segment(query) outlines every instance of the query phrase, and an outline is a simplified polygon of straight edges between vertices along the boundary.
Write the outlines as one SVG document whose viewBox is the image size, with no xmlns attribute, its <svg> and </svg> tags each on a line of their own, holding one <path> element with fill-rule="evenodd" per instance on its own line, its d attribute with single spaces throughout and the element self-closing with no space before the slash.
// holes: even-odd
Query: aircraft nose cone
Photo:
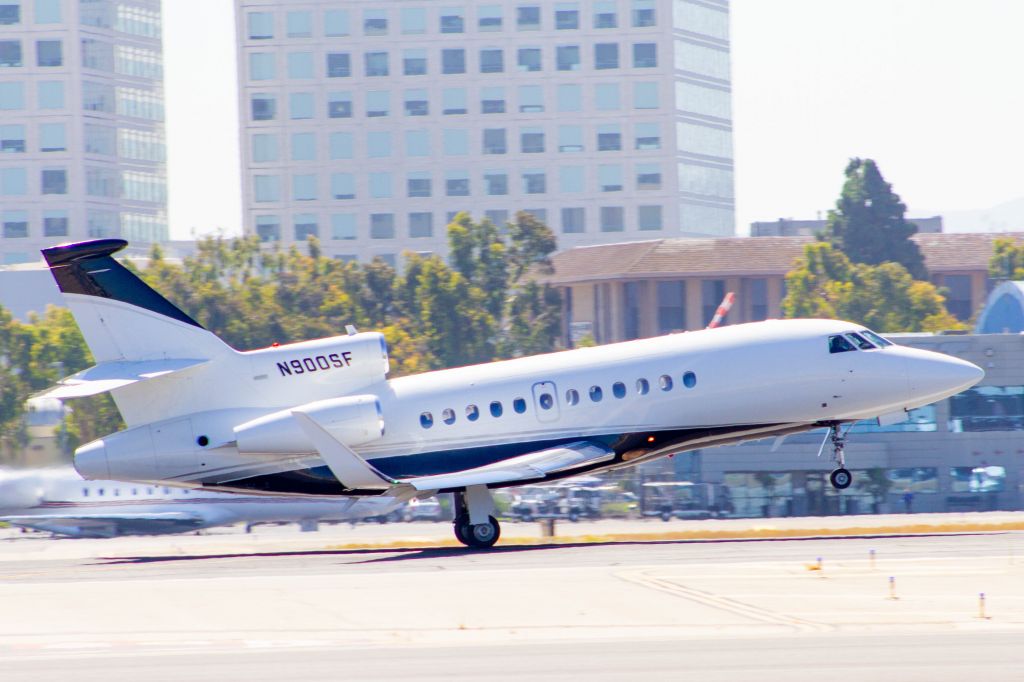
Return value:
<svg viewBox="0 0 1024 682">
<path fill-rule="evenodd" d="M 109 465 L 104 440 L 100 439 L 91 442 L 77 449 L 74 458 L 74 467 L 83 478 L 94 480 L 98 479 L 103 480 L 110 478 Z"/>
<path fill-rule="evenodd" d="M 958 393 L 978 383 L 986 375 L 981 368 L 965 360 L 937 353 L 927 353 L 929 354 L 911 358 L 908 364 L 908 377 L 912 395 L 917 398 L 929 398 L 936 400 Z"/>
</svg>

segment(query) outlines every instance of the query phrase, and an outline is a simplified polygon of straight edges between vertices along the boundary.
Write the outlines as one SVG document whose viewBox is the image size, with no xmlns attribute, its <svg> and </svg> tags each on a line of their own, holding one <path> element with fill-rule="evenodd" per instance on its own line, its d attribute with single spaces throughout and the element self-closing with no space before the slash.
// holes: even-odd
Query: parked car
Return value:
<svg viewBox="0 0 1024 682">
<path fill-rule="evenodd" d="M 406 522 L 421 521 L 441 521 L 445 519 L 446 515 L 444 508 L 436 498 L 432 497 L 425 499 L 414 499 L 402 508 L 403 517 Z"/>
<path fill-rule="evenodd" d="M 640 501 L 641 514 L 645 517 L 660 517 L 664 522 L 674 518 L 687 519 L 701 519 L 714 518 L 725 515 L 732 509 L 727 489 L 721 485 L 706 483 L 696 483 L 688 481 L 668 481 L 643 483 Z"/>
</svg>

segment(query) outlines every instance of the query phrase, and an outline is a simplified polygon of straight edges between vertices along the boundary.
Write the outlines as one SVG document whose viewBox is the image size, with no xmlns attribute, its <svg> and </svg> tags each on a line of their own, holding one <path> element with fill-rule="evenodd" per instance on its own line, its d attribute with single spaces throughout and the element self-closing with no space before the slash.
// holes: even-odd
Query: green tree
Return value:
<svg viewBox="0 0 1024 682">
<path fill-rule="evenodd" d="M 896 263 L 883 263 L 876 266 L 852 263 L 843 253 L 826 243 L 814 243 L 806 246 L 803 255 L 786 278 L 787 294 L 781 305 L 785 317 L 822 317 L 848 320 L 883 332 L 911 332 L 962 329 L 966 327 L 945 310 L 945 299 L 931 283 L 913 279 L 904 267 Z"/>
<path fill-rule="evenodd" d="M 846 179 L 835 209 L 830 211 L 823 238 L 848 256 L 851 261 L 871 265 L 893 262 L 899 263 L 916 279 L 926 279 L 927 275 L 922 254 L 916 244 L 910 238 L 918 229 L 904 218 L 906 207 L 880 172 L 873 160 L 855 158 L 850 160 L 845 171 Z"/>
<path fill-rule="evenodd" d="M 993 243 L 993 254 L 989 261 L 989 274 L 995 281 L 1015 281 L 1024 279 L 1024 244 L 1020 244 L 1013 238 L 996 238 Z"/>
</svg>

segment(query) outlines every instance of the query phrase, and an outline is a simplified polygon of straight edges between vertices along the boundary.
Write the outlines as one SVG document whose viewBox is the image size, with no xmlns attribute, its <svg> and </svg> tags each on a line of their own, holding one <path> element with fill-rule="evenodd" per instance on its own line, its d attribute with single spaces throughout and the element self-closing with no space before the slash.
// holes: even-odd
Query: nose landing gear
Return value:
<svg viewBox="0 0 1024 682">
<path fill-rule="evenodd" d="M 837 468 L 830 473 L 829 480 L 833 487 L 839 490 L 843 490 L 849 488 L 852 482 L 852 474 L 845 466 L 845 456 L 844 451 L 846 436 L 853 424 L 844 431 L 840 431 L 840 425 L 837 421 L 829 424 L 829 432 L 819 451 L 819 457 L 829 439 L 833 449 L 833 459 L 837 464 Z"/>
</svg>

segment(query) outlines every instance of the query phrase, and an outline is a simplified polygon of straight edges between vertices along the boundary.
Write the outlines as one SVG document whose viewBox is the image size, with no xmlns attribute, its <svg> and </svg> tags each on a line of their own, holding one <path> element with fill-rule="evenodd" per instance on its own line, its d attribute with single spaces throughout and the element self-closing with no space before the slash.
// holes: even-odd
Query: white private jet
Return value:
<svg viewBox="0 0 1024 682">
<path fill-rule="evenodd" d="M 232 349 L 118 263 L 111 255 L 127 246 L 125 240 L 105 239 L 52 247 L 42 251 L 98 365 L 67 378 L 45 395 L 64 399 L 110 391 L 128 428 L 78 448 L 74 466 L 85 477 L 211 488 L 227 491 L 338 496 L 392 496 L 405 499 L 452 491 L 456 502 L 455 537 L 470 547 L 491 547 L 500 535 L 489 488 L 538 482 L 629 466 L 682 451 L 827 427 L 838 467 L 830 477 L 836 488 L 847 488 L 853 479 L 844 462 L 845 423 L 908 411 L 959 392 L 981 380 L 982 369 L 955 357 L 898 346 L 856 324 L 829 320 L 775 320 L 665 336 L 388 379 L 387 346 L 379 333 L 357 333 L 243 352 Z"/>
<path fill-rule="evenodd" d="M 278 522 L 297 522 L 305 529 L 314 529 L 319 521 L 342 521 L 385 515 L 401 502 L 392 497 L 352 497 L 341 500 L 313 497 L 242 495 L 184 488 L 106 480 L 85 481 L 69 467 L 23 471 L 0 471 L 0 520 L 15 526 L 75 537 L 103 538 L 124 535 L 151 535 L 179 533 L 243 522 L 248 524 Z"/>
</svg>

